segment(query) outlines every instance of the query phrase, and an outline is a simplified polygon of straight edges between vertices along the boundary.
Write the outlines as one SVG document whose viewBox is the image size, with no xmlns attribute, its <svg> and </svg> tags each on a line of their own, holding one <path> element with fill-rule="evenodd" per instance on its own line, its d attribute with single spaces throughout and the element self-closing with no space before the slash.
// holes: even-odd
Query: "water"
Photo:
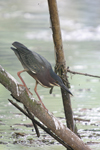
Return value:
<svg viewBox="0 0 100 150">
<path fill-rule="evenodd" d="M 34 1 L 29 0 L 29 1 L 24 0 L 20 1 L 10 0 L 0 0 L 0 65 L 1 65 L 20 82 L 17 76 L 18 71 L 22 70 L 22 66 L 11 49 L 10 50 L 11 45 L 14 41 L 18 41 L 24 44 L 29 48 L 37 52 L 42 55 L 49 60 L 54 68 L 55 63 L 54 54 L 54 48 L 52 40 L 52 33 L 50 28 L 50 24 L 48 8 L 47 2 L 42 0 Z M 63 44 L 67 66 L 69 66 L 71 70 L 79 72 L 92 74 L 96 75 L 100 74 L 100 21 L 100 14 L 99 10 L 100 2 L 99 0 L 93 1 L 87 0 L 83 1 L 65 0 L 62 1 L 58 0 L 58 7 L 59 11 L 61 28 L 62 34 Z M 100 100 L 99 102 L 100 96 L 99 92 L 100 86 L 100 79 L 77 75 L 73 75 L 68 73 L 69 79 L 70 84 L 71 82 L 71 91 L 75 97 L 71 97 L 72 103 L 72 107 L 74 112 L 74 116 L 82 119 L 86 119 L 90 121 L 77 121 L 77 125 L 79 132 L 82 137 L 84 142 L 88 142 L 93 141 L 94 143 L 91 147 L 96 150 L 99 150 L 100 144 L 95 143 L 100 141 L 100 123 L 99 119 L 100 113 Z M 37 147 L 45 134 L 42 130 L 41 133 L 43 136 L 41 136 L 40 141 L 37 139 L 35 133 L 30 130 L 33 128 L 26 128 L 23 124 L 21 127 L 20 123 L 25 124 L 32 123 L 27 119 L 7 101 L 8 98 L 12 99 L 9 92 L 0 84 L 0 141 L 5 143 L 0 144 L 0 148 L 5 150 L 8 149 L 23 149 L 27 149 L 27 145 L 29 146 L 28 149 L 34 149 L 30 146 L 29 142 L 31 138 L 36 142 L 32 142 L 32 146 L 36 146 L 33 148 L 37 150 L 41 147 Z M 38 91 L 42 98 L 44 103 L 49 110 L 49 111 L 53 112 L 55 116 L 64 118 L 62 102 L 59 88 L 55 87 L 53 91 L 53 95 L 49 95 L 49 89 L 46 89 L 38 85 Z M 35 82 L 27 73 L 23 73 L 23 77 L 26 83 L 33 93 Z M 55 144 L 51 144 L 50 146 L 44 146 L 47 145 L 42 143 L 41 149 L 57 149 L 65 149 L 59 145 Z M 16 132 L 24 132 L 27 134 L 23 137 L 20 137 L 18 140 L 12 135 Z M 15 144 L 16 140 L 19 143 Z M 34 93 L 34 97 L 37 98 L 35 94 Z M 50 143 L 46 141 L 48 145 Z"/>
</svg>

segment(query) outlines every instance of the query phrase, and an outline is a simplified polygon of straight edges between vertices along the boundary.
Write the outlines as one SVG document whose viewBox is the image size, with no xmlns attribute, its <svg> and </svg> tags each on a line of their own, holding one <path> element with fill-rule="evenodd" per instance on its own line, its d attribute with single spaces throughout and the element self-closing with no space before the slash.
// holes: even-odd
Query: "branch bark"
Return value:
<svg viewBox="0 0 100 150">
<path fill-rule="evenodd" d="M 57 71 L 59 75 L 62 79 L 64 83 L 68 88 L 70 87 L 67 77 L 66 65 L 65 61 L 63 48 L 62 41 L 60 26 L 59 18 L 58 15 L 57 4 L 56 0 L 48 0 L 49 11 L 50 13 L 50 17 L 52 28 L 53 34 L 53 38 L 55 49 L 56 62 L 56 66 L 55 69 L 57 74 Z M 70 97 L 68 93 L 62 89 L 61 88 L 63 102 L 65 114 L 67 127 L 74 132 L 75 132 L 74 120 L 73 119 L 73 114 L 71 106 L 71 102 Z"/>
<path fill-rule="evenodd" d="M 28 96 L 26 91 L 24 87 L 19 86 L 19 83 L 8 73 L 0 66 L 0 83 L 11 92 L 12 95 L 26 107 L 31 114 L 34 114 L 35 118 L 36 117 L 46 126 L 56 135 L 71 147 L 72 149 L 77 150 L 90 150 L 90 148 L 84 144 L 82 140 L 77 137 L 73 132 L 66 127 L 56 118 L 50 113 L 45 110 L 34 98 L 30 96 L 30 97 Z"/>
</svg>

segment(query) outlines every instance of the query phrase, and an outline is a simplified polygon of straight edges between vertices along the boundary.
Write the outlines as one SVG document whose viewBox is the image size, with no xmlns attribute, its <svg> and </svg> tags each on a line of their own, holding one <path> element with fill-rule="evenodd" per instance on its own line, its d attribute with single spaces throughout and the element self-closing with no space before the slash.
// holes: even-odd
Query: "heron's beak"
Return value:
<svg viewBox="0 0 100 150">
<path fill-rule="evenodd" d="M 73 96 L 73 95 L 69 90 L 64 84 L 61 84 L 60 87 L 65 90 L 71 95 Z"/>
</svg>

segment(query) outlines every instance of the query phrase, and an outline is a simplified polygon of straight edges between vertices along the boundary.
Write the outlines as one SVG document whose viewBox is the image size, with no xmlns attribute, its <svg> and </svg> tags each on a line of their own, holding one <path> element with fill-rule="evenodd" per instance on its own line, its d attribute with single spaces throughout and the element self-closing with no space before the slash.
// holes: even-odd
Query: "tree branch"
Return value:
<svg viewBox="0 0 100 150">
<path fill-rule="evenodd" d="M 100 78 L 100 76 L 88 74 L 87 73 L 83 73 L 72 71 L 67 68 L 67 72 L 74 74 L 78 74 L 81 75 L 93 77 Z"/>
<path fill-rule="evenodd" d="M 18 100 L 27 108 L 29 112 L 39 119 L 44 125 L 63 141 L 70 147 L 75 150 L 90 150 L 90 148 L 84 144 L 82 140 L 79 138 L 70 130 L 62 123 L 49 112 L 46 111 L 42 106 L 42 105 L 37 102 L 32 96 L 28 96 L 26 91 L 24 87 L 19 86 L 19 83 L 8 73 L 0 66 L 0 83 L 6 88 L 10 91 L 13 96 L 14 97 Z"/>
<path fill-rule="evenodd" d="M 66 73 L 67 73 L 66 69 L 66 65 L 64 55 L 62 40 L 61 32 L 60 27 L 60 23 L 58 13 L 57 5 L 57 1 L 55 0 L 48 0 L 49 11 L 50 15 L 51 27 L 53 35 L 53 38 L 55 50 L 56 64 L 55 68 L 55 72 L 59 74 L 59 75 L 62 79 L 65 85 L 66 85 L 69 89 L 70 85 L 68 81 Z M 75 132 L 75 128 L 73 116 L 73 112 L 72 112 L 70 96 L 65 90 L 61 89 L 63 103 L 65 115 L 67 127 L 74 132 Z"/>
</svg>

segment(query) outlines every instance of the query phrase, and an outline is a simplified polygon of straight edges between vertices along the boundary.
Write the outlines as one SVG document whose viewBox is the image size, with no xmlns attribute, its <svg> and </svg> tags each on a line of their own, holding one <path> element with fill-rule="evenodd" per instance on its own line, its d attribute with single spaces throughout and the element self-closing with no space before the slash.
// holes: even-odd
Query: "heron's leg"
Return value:
<svg viewBox="0 0 100 150">
<path fill-rule="evenodd" d="M 34 90 L 37 96 L 41 103 L 45 110 L 46 108 L 47 112 L 48 110 L 43 103 L 38 93 L 37 92 L 37 86 L 38 82 L 36 80 L 36 84 Z"/>
<path fill-rule="evenodd" d="M 19 77 L 23 84 L 24 85 L 20 85 L 20 86 L 24 86 L 25 87 L 28 94 L 29 96 L 29 92 L 32 96 L 33 95 L 29 90 L 24 81 L 20 75 L 21 73 L 26 71 L 25 68 L 24 70 L 17 72 L 18 77 Z"/>
</svg>

